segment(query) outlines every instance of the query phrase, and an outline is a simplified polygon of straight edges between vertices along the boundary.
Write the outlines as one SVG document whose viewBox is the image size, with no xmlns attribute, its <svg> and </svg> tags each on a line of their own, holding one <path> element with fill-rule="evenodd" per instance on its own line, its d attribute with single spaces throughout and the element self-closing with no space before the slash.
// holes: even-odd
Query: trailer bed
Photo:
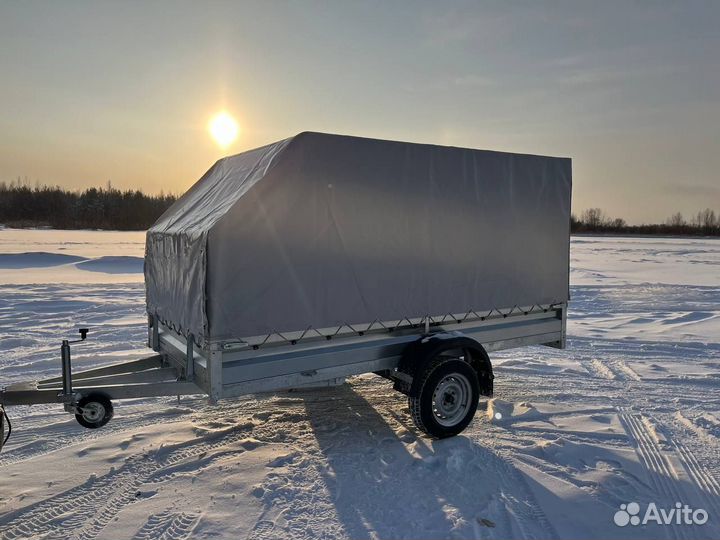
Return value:
<svg viewBox="0 0 720 540">
<path fill-rule="evenodd" d="M 265 339 L 263 343 L 243 342 L 216 342 L 203 349 L 193 345 L 191 359 L 188 355 L 188 342 L 183 336 L 158 323 L 156 336 L 151 326 L 150 342 L 155 343 L 156 350 L 170 357 L 177 367 L 193 373 L 195 383 L 214 400 L 250 393 L 286 388 L 365 373 L 396 369 L 405 346 L 427 335 L 467 336 L 478 342 L 489 352 L 530 345 L 546 345 L 558 348 L 565 347 L 566 304 L 561 304 L 496 311 L 463 319 L 450 318 L 434 321 L 422 319 L 392 326 L 386 324 L 361 326 L 351 329 L 330 329 L 325 333 L 276 335 L 274 340 Z"/>
<path fill-rule="evenodd" d="M 474 339 L 489 352 L 530 345 L 546 345 L 559 348 L 565 347 L 566 304 L 493 312 L 460 319 L 406 321 L 402 324 L 366 326 L 363 330 L 337 328 L 326 334 L 276 336 L 262 343 L 242 342 L 217 342 L 201 348 L 194 344 L 190 348 L 185 337 L 161 324 L 149 323 L 149 344 L 157 351 L 147 357 L 72 374 L 73 390 L 76 394 L 102 393 L 111 399 L 121 399 L 195 394 L 207 394 L 213 401 L 242 395 L 307 385 L 321 385 L 346 376 L 397 369 L 403 351 L 407 345 L 426 336 L 464 336 Z M 56 377 L 46 380 L 13 384 L 0 390 L 0 405 L 12 405 L 67 402 L 71 398 L 63 394 L 63 377 Z"/>
</svg>

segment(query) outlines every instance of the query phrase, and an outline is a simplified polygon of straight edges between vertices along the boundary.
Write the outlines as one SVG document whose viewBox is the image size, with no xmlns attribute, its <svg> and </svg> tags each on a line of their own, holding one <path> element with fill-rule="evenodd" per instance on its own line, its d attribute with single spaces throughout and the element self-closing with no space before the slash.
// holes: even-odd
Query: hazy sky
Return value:
<svg viewBox="0 0 720 540">
<path fill-rule="evenodd" d="M 29 181 L 79 187 L 112 183 L 117 186 L 182 193 L 219 157 L 310 130 L 509 151 L 573 157 L 575 212 L 594 205 L 631 222 L 659 221 L 678 209 L 688 215 L 707 206 L 720 207 L 720 2 L 442 2 L 163 2 L 7 2 L 0 2 L 0 181 L 28 176 Z M 240 138 L 225 152 L 207 134 L 208 119 L 221 108 L 230 111 L 241 125 Z"/>
</svg>

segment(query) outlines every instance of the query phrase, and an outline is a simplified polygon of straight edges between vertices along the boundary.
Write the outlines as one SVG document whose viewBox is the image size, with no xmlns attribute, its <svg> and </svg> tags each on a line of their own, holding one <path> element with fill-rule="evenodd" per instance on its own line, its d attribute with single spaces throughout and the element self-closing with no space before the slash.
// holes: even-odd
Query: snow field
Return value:
<svg viewBox="0 0 720 540">
<path fill-rule="evenodd" d="M 32 538 L 133 539 L 238 538 L 714 538 L 720 536 L 720 248 L 718 240 L 576 237 L 571 245 L 571 302 L 568 349 L 530 348 L 491 354 L 496 376 L 496 398 L 482 402 L 473 423 L 461 436 L 436 442 L 421 436 L 411 423 L 404 396 L 392 392 L 390 382 L 371 375 L 356 377 L 340 387 L 249 396 L 209 406 L 203 398 L 132 400 L 116 404 L 116 418 L 101 430 L 84 430 L 57 405 L 10 408 L 15 432 L 0 457 L 0 539 L 9 540 Z M 146 337 L 142 275 L 143 233 L 16 231 L 0 230 L 0 385 L 58 374 L 59 342 L 81 325 L 92 326 L 89 342 L 73 350 L 78 369 L 143 352 Z M 710 521 L 702 526 L 616 526 L 612 520 L 620 505 L 634 502 L 670 507 L 677 501 L 708 511 Z"/>
</svg>

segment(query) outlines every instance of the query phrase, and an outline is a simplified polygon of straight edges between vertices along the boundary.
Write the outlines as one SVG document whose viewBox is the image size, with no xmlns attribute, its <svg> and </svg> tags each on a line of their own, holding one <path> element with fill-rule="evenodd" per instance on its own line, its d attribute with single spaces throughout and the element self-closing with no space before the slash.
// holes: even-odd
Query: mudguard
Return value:
<svg viewBox="0 0 720 540">
<path fill-rule="evenodd" d="M 473 368 L 477 374 L 481 395 L 492 396 L 494 375 L 489 357 L 483 346 L 477 341 L 458 332 L 443 332 L 426 336 L 406 346 L 398 370 L 413 377 L 412 383 L 406 383 L 396 380 L 395 389 L 415 398 L 420 390 L 421 378 L 414 375 L 423 372 L 432 360 L 445 351 L 457 349 L 463 349 L 465 359 Z"/>
</svg>

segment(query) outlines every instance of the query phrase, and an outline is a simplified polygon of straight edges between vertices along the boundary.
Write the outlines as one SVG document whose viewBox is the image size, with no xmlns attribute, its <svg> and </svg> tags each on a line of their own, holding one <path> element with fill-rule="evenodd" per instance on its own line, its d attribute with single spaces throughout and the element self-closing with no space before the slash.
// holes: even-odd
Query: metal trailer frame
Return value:
<svg viewBox="0 0 720 540">
<path fill-rule="evenodd" d="M 465 337 L 473 340 L 488 352 L 530 345 L 545 345 L 558 348 L 565 348 L 567 303 L 495 310 L 482 314 L 472 313 L 370 323 L 362 328 L 358 325 L 265 336 L 232 341 L 217 341 L 201 347 L 151 316 L 148 321 L 148 345 L 156 354 L 139 359 L 75 373 L 71 369 L 70 345 L 84 340 L 88 330 L 80 329 L 81 339 L 73 342 L 64 340 L 61 349 L 62 376 L 53 378 L 10 385 L 0 390 L 0 406 L 48 403 L 63 403 L 67 412 L 78 413 L 78 401 L 90 395 L 101 395 L 109 400 L 150 397 L 207 394 L 211 402 L 240 395 L 306 386 L 330 385 L 347 376 L 373 372 L 410 385 L 413 376 L 398 369 L 404 351 L 409 344 L 432 337 L 446 338 Z"/>
</svg>

